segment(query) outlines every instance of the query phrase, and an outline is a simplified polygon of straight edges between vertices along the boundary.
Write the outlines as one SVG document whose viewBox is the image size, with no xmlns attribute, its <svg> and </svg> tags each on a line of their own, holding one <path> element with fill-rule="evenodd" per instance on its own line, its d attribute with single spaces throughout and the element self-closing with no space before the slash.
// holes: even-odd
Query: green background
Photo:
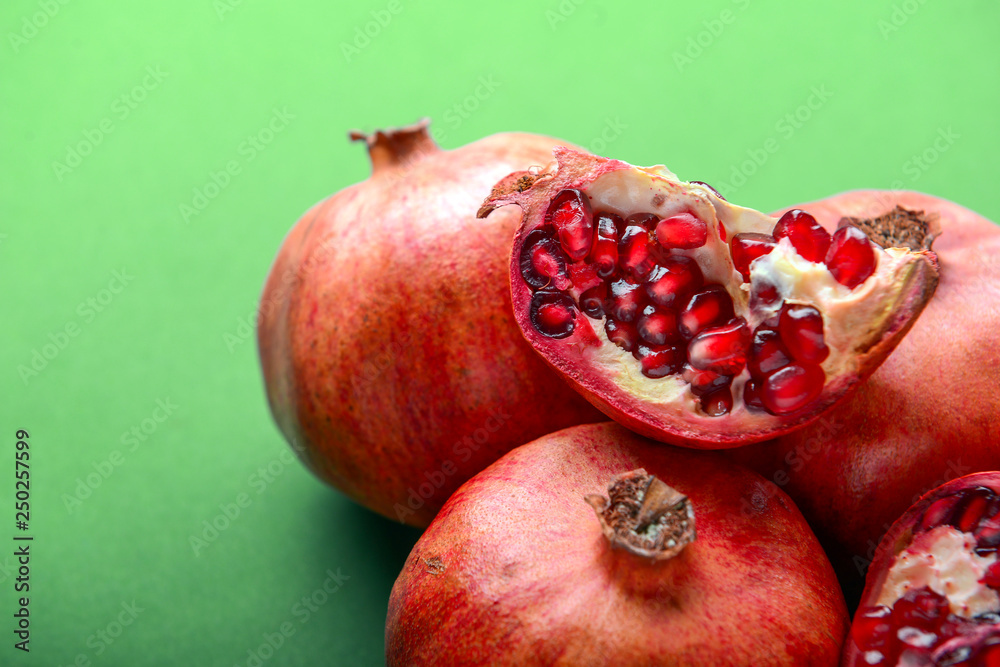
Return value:
<svg viewBox="0 0 1000 667">
<path fill-rule="evenodd" d="M 267 411 L 250 324 L 267 269 L 286 232 L 307 206 L 369 174 L 363 147 L 346 141 L 346 131 L 401 125 L 429 115 L 441 145 L 449 149 L 505 129 L 549 134 L 637 164 L 665 163 L 683 178 L 709 181 L 731 199 L 764 211 L 858 187 L 913 188 L 951 199 L 1000 220 L 994 173 L 1000 145 L 1000 15 L 995 2 L 896 1 L 812 3 L 748 0 L 680 4 L 569 0 L 475 5 L 380 0 L 345 3 L 178 2 L 114 3 L 6 0 L 0 9 L 0 453 L 0 573 L 0 665 L 245 665 L 281 626 L 295 630 L 262 665 L 379 665 L 388 590 L 418 532 L 371 515 L 323 485 L 292 460 Z M 13 650 L 13 453 L 18 428 L 30 431 L 32 477 L 31 654 Z M 330 572 L 339 577 L 339 590 L 321 594 Z"/>
</svg>

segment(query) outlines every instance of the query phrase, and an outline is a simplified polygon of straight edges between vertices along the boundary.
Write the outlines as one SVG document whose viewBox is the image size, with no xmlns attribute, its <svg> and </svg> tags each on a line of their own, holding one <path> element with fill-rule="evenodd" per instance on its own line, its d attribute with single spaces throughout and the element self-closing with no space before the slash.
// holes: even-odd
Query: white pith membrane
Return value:
<svg viewBox="0 0 1000 667">
<path fill-rule="evenodd" d="M 912 266 L 913 254 L 905 249 L 882 249 L 873 243 L 877 263 L 873 275 L 852 290 L 836 281 L 824 264 L 807 261 L 798 254 L 788 239 L 781 239 L 770 253 L 756 259 L 751 265 L 750 282 L 745 284 L 733 264 L 728 243 L 736 234 L 748 232 L 771 234 L 778 218 L 726 202 L 704 185 L 682 182 L 663 166 L 644 168 L 635 167 L 603 174 L 580 189 L 589 196 L 594 212 L 613 212 L 624 218 L 635 213 L 652 213 L 663 219 L 689 210 L 708 225 L 708 240 L 704 246 L 690 250 L 671 249 L 670 253 L 690 256 L 699 263 L 706 283 L 724 284 L 733 302 L 736 316 L 745 318 L 752 333 L 765 319 L 778 314 L 785 304 L 801 304 L 815 307 L 823 314 L 825 342 L 831 353 L 821 365 L 828 385 L 835 378 L 854 375 L 859 372 L 859 352 L 870 346 L 882 323 L 891 315 L 906 282 L 905 277 Z M 602 346 L 578 345 L 583 359 L 626 392 L 677 418 L 711 423 L 713 430 L 727 428 L 727 421 L 738 419 L 741 430 L 756 421 L 772 423 L 774 415 L 746 409 L 742 394 L 751 372 L 745 367 L 731 383 L 732 409 L 723 416 L 708 416 L 701 410 L 701 401 L 680 374 L 651 379 L 643 375 L 634 356 L 607 339 L 602 320 L 582 314 L 589 322 Z M 781 297 L 772 305 L 750 311 L 751 285 L 762 278 L 775 286 Z M 579 301 L 580 291 L 573 287 L 566 291 Z M 726 241 L 720 239 L 719 224 L 725 225 Z"/>
<path fill-rule="evenodd" d="M 938 526 L 915 537 L 909 546 L 896 556 L 888 572 L 875 604 L 891 607 L 909 591 L 926 587 L 947 599 L 951 613 L 964 618 L 971 618 L 989 612 L 1000 612 L 1000 595 L 994 590 L 980 583 L 990 565 L 997 561 L 996 552 L 981 557 L 975 553 L 976 539 L 972 534 L 962 532 L 951 526 Z"/>
</svg>

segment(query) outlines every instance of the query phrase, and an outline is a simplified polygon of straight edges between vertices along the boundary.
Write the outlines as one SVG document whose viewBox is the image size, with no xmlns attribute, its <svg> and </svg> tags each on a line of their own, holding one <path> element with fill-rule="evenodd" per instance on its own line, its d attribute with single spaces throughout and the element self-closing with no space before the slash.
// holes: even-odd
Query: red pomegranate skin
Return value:
<svg viewBox="0 0 1000 667">
<path fill-rule="evenodd" d="M 770 442 L 732 451 L 730 455 L 781 486 L 796 502 L 825 545 L 842 575 L 859 578 L 873 557 L 876 546 L 890 524 L 924 493 L 948 480 L 973 472 L 1000 468 L 1000 282 L 1000 226 L 953 202 L 913 191 L 852 191 L 803 206 L 831 230 L 842 216 L 872 218 L 898 206 L 939 216 L 941 234 L 934 242 L 941 272 L 938 289 L 908 334 L 878 370 L 848 399 L 813 425 Z"/>
<path fill-rule="evenodd" d="M 457 486 L 512 448 L 555 429 L 603 418 L 559 379 L 523 339 L 513 318 L 507 274 L 511 240 L 521 217 L 513 206 L 488 222 L 475 219 L 476 209 L 495 181 L 512 170 L 548 163 L 557 140 L 528 134 L 498 134 L 454 150 L 440 151 L 420 125 L 369 137 L 373 173 L 370 179 L 342 190 L 311 208 L 288 234 L 276 258 L 262 293 L 258 333 L 260 357 L 271 410 L 285 437 L 313 472 L 359 503 L 383 515 L 417 526 L 426 525 Z"/>
<path fill-rule="evenodd" d="M 647 440 L 614 423 L 582 425 L 557 432 L 514 450 L 459 488 L 415 546 L 391 592 L 386 633 L 388 665 L 837 665 L 848 624 L 846 606 L 829 562 L 797 509 L 784 493 L 745 468 L 731 464 L 718 453 L 677 448 Z M 671 560 L 654 562 L 609 545 L 585 494 L 605 494 L 613 476 L 641 467 L 689 497 L 694 508 L 697 539 Z"/>
</svg>

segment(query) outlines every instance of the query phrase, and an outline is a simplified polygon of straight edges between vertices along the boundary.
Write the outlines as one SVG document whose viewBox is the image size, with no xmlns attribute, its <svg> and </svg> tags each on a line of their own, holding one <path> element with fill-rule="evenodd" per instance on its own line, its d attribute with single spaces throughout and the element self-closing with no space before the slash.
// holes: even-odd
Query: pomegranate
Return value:
<svg viewBox="0 0 1000 667">
<path fill-rule="evenodd" d="M 984 472 L 957 478 L 925 494 L 892 525 L 879 544 L 845 650 L 844 667 L 857 665 L 1000 666 L 1000 563 L 996 549 L 1000 543 L 1000 472 Z"/>
<path fill-rule="evenodd" d="M 555 140 L 526 134 L 499 134 L 455 150 L 440 151 L 423 124 L 353 138 L 366 141 L 373 167 L 371 179 L 343 190 L 311 208 L 285 238 L 262 293 L 258 332 L 260 357 L 270 406 L 280 430 L 316 474 L 360 503 L 384 515 L 415 525 L 426 525 L 457 486 L 510 449 L 556 428 L 598 420 L 602 417 L 546 367 L 521 336 L 513 319 L 506 273 L 510 242 L 520 218 L 513 209 L 484 225 L 475 218 L 476 207 L 495 180 L 512 169 L 545 163 Z"/>
<path fill-rule="evenodd" d="M 1000 353 L 1000 226 L 950 201 L 912 192 L 858 191 L 803 205 L 829 230 L 845 217 L 863 228 L 883 227 L 898 236 L 894 244 L 923 247 L 918 225 L 937 218 L 942 233 L 933 245 L 940 263 L 940 285 L 921 317 L 886 362 L 848 399 L 813 425 L 770 442 L 732 451 L 731 456 L 782 486 L 800 506 L 834 561 L 845 587 L 860 589 L 861 579 L 882 534 L 922 494 L 948 480 L 975 471 L 1000 469 Z"/>
<path fill-rule="evenodd" d="M 707 184 L 681 182 L 663 167 L 642 168 L 560 147 L 550 167 L 511 174 L 497 185 L 478 214 L 482 217 L 507 204 L 517 204 L 526 212 L 513 246 L 510 275 L 514 312 L 524 334 L 538 352 L 602 411 L 635 431 L 666 442 L 702 448 L 727 448 L 762 440 L 796 429 L 817 418 L 878 366 L 910 328 L 938 282 L 933 252 L 875 245 L 859 228 L 847 225 L 829 234 L 807 210 L 792 210 L 777 219 L 727 202 Z"/>
<path fill-rule="evenodd" d="M 393 588 L 387 616 L 386 645 L 388 665 L 837 665 L 848 626 L 847 610 L 828 560 L 795 506 L 776 486 L 714 453 L 666 446 L 634 434 L 614 422 L 571 427 L 515 449 L 461 487 L 417 542 Z"/>
</svg>

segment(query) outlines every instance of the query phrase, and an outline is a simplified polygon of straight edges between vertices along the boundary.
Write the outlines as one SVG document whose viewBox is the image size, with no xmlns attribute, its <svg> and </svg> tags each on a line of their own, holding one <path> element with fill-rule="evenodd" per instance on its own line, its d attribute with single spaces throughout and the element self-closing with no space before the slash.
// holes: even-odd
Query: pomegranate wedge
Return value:
<svg viewBox="0 0 1000 667">
<path fill-rule="evenodd" d="M 728 448 L 763 440 L 794 430 L 817 418 L 878 367 L 910 328 L 936 288 L 938 277 L 935 253 L 877 246 L 857 227 L 846 227 L 831 235 L 807 211 L 795 209 L 778 218 L 728 203 L 706 183 L 684 183 L 663 166 L 642 168 L 568 148 L 556 148 L 554 162 L 546 168 L 513 173 L 497 184 L 479 212 L 479 218 L 510 203 L 525 211 L 513 247 L 510 278 L 514 311 L 523 334 L 539 353 L 597 407 L 626 426 L 661 441 L 701 448 Z"/>
</svg>

